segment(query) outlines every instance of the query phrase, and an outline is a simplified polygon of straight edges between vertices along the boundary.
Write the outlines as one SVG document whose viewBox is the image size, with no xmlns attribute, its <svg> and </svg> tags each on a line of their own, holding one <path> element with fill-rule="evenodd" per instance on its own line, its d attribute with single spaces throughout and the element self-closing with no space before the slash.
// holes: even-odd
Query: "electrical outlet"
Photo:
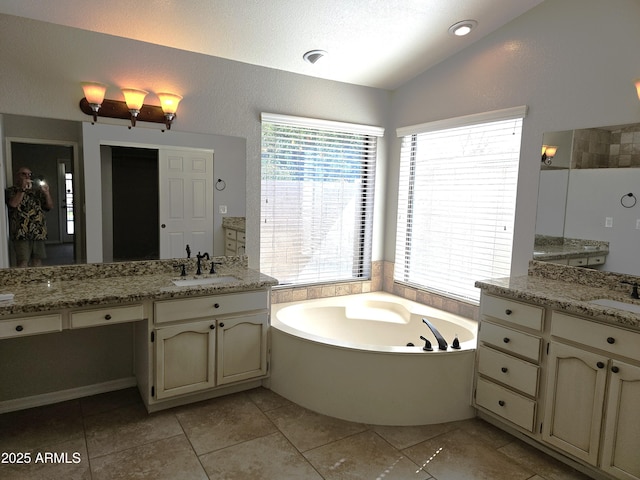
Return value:
<svg viewBox="0 0 640 480">
<path fill-rule="evenodd" d="M 613 218 L 611 217 L 606 217 L 605 222 L 605 227 L 610 228 L 613 226 Z"/>
<path fill-rule="evenodd" d="M 225 205 L 219 205 L 219 213 L 222 214 L 226 214 L 227 212 L 227 206 Z"/>
<path fill-rule="evenodd" d="M 636 229 L 640 230 L 640 219 L 637 219 L 636 224 Z"/>
</svg>

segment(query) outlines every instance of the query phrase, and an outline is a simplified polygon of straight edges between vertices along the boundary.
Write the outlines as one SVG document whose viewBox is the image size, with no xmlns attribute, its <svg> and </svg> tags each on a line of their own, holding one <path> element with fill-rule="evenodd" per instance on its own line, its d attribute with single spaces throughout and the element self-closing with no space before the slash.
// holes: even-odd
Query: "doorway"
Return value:
<svg viewBox="0 0 640 480">
<path fill-rule="evenodd" d="M 113 146 L 112 151 L 112 189 L 113 221 L 112 225 L 113 253 L 113 261 L 151 260 L 160 258 L 159 227 L 158 150 L 153 149 L 122 147 Z"/>
<path fill-rule="evenodd" d="M 73 188 L 74 178 L 74 145 L 49 143 L 46 141 L 10 140 L 10 161 L 8 166 L 7 179 L 7 184 L 13 184 L 13 173 L 21 167 L 28 167 L 32 172 L 33 180 L 45 181 L 49 186 L 54 205 L 50 211 L 45 213 L 48 234 L 48 238 L 45 244 L 47 258 L 42 261 L 42 265 L 55 265 L 72 264 L 76 262 L 76 245 L 74 205 L 74 199 L 75 193 Z M 15 266 L 15 255 L 10 244 L 9 248 L 10 266 Z"/>
</svg>

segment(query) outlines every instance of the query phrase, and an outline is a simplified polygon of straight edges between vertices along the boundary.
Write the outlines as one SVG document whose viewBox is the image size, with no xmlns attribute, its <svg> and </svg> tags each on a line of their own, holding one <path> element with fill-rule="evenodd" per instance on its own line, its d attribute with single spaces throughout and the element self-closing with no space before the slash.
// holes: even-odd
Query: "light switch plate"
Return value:
<svg viewBox="0 0 640 480">
<path fill-rule="evenodd" d="M 226 214 L 227 212 L 227 206 L 225 205 L 219 205 L 219 213 L 222 214 Z"/>
<path fill-rule="evenodd" d="M 613 218 L 611 217 L 606 217 L 605 222 L 605 227 L 610 228 L 613 226 Z"/>
</svg>

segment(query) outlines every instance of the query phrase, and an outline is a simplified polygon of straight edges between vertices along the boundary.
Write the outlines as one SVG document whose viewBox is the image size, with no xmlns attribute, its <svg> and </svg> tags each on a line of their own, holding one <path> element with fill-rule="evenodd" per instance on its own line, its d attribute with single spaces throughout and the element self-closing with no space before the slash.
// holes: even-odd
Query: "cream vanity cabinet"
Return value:
<svg viewBox="0 0 640 480">
<path fill-rule="evenodd" d="M 269 298 L 267 289 L 238 293 L 204 296 L 154 302 L 154 327 L 151 335 L 154 346 L 154 395 L 157 400 L 161 400 L 211 389 L 226 384 L 264 377 L 267 373 L 267 338 Z"/>
<path fill-rule="evenodd" d="M 233 228 L 225 227 L 225 256 L 231 256 L 244 255 L 245 253 L 246 235 L 245 231 L 239 230 Z"/>
<path fill-rule="evenodd" d="M 618 479 L 640 479 L 640 417 L 638 413 L 640 404 L 640 333 L 554 311 L 552 315 L 545 416 L 542 437 L 544 441 L 571 455 L 599 468 Z"/>
<path fill-rule="evenodd" d="M 0 339 L 14 338 L 62 331 L 63 325 L 63 315 L 60 313 L 45 315 L 34 315 L 17 318 L 12 318 L 4 320 L 0 320 Z"/>
<path fill-rule="evenodd" d="M 481 410 L 508 422 L 530 433 L 535 430 L 539 390 L 544 308 L 483 293 L 481 298 L 480 311 L 482 320 L 479 331 L 479 340 L 476 358 L 474 405 Z"/>
</svg>

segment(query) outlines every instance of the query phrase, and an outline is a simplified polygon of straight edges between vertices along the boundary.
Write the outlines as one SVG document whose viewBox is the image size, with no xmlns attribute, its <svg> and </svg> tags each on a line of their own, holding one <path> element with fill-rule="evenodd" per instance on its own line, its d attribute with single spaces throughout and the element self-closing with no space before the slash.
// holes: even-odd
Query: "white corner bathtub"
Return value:
<svg viewBox="0 0 640 480">
<path fill-rule="evenodd" d="M 382 425 L 425 425 L 466 419 L 475 416 L 471 404 L 472 375 L 477 334 L 477 322 L 383 292 L 369 293 L 271 305 L 271 371 L 269 386 L 273 391 L 306 408 L 326 415 L 357 422 Z M 426 318 L 437 328 L 449 345 L 446 351 L 439 350 L 436 338 L 421 318 Z M 430 340 L 434 351 L 424 351 L 421 335 Z M 457 335 L 461 349 L 450 348 Z"/>
</svg>

